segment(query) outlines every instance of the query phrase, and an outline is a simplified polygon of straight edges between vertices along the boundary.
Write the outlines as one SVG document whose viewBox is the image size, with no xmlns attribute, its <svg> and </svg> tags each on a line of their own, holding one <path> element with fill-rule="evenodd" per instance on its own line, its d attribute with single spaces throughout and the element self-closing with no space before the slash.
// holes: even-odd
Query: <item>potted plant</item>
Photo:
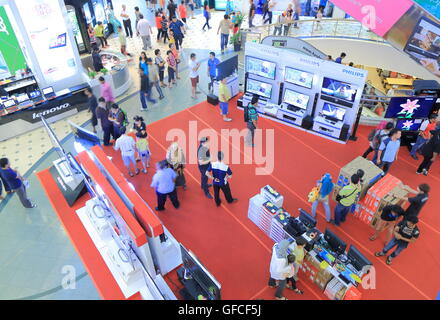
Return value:
<svg viewBox="0 0 440 320">
<path fill-rule="evenodd" d="M 97 73 L 94 71 L 90 71 L 89 70 L 88 75 L 91 79 L 94 79 L 96 77 Z"/>
<path fill-rule="evenodd" d="M 241 50 L 241 33 L 239 30 L 238 32 L 232 35 L 230 39 L 230 43 L 234 45 L 234 51 L 237 52 Z"/>
<path fill-rule="evenodd" d="M 103 68 L 99 71 L 104 75 L 106 75 L 108 73 L 108 69 L 104 68 Z"/>
</svg>

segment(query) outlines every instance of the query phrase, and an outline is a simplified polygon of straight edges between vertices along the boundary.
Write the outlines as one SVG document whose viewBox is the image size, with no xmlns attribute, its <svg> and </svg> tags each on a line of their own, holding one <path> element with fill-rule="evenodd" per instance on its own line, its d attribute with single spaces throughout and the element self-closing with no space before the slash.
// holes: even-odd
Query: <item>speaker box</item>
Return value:
<svg viewBox="0 0 440 320">
<path fill-rule="evenodd" d="M 207 97 L 207 102 L 213 105 L 214 105 L 214 106 L 219 104 L 219 100 L 217 96 L 213 94 L 208 94 Z"/>
<path fill-rule="evenodd" d="M 351 127 L 347 124 L 344 124 L 341 129 L 340 139 L 339 137 L 339 139 L 343 141 L 347 141 L 348 137 L 348 132 L 350 128 Z"/>
<path fill-rule="evenodd" d="M 307 130 L 308 130 L 312 129 L 313 125 L 313 118 L 309 115 L 304 118 L 303 119 L 301 127 Z"/>
</svg>

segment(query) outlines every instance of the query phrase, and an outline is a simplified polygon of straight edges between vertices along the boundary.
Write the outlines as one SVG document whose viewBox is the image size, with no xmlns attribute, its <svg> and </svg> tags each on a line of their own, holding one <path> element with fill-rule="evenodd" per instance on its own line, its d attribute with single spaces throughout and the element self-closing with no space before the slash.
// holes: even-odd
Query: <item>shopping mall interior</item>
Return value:
<svg viewBox="0 0 440 320">
<path fill-rule="evenodd" d="M 0 299 L 5 300 L 430 300 L 440 299 L 440 220 L 435 198 L 440 195 L 440 123 L 437 117 L 440 106 L 440 8 L 434 0 L 390 0 L 388 4 L 358 8 L 349 0 L 212 0 L 208 1 L 136 0 L 0 0 L 0 174 L 2 187 L 0 205 Z M 159 191 L 166 172 L 172 176 L 173 191 Z M 200 144 L 211 150 L 206 166 L 201 166 Z M 146 140 L 150 165 L 143 170 L 144 153 L 138 148 Z M 141 134 L 134 118 L 141 117 L 146 126 Z M 163 71 L 157 64 L 157 48 L 165 62 Z M 138 171 L 125 168 L 134 156 Z M 164 211 L 157 199 L 167 196 Z M 104 132 L 112 130 L 109 144 Z M 281 264 L 290 271 L 275 271 Z M 332 187 L 324 194 L 328 180 Z M 151 62 L 140 60 L 143 53 Z M 212 186 L 203 185 L 204 176 Z M 220 150 L 226 159 L 217 159 Z"/>
</svg>

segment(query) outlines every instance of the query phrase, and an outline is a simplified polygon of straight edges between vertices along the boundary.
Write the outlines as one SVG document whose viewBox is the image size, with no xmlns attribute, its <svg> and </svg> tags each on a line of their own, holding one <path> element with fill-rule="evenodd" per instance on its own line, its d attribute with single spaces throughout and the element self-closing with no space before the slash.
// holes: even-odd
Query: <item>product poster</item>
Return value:
<svg viewBox="0 0 440 320">
<path fill-rule="evenodd" d="M 13 29 L 9 19 L 6 12 L 5 7 L 1 6 L 0 9 L 0 80 L 9 77 L 14 74 L 17 70 L 22 69 L 26 67 L 26 62 L 19 43 Z"/>
<path fill-rule="evenodd" d="M 47 83 L 53 83 L 75 75 L 77 70 L 74 53 L 71 42 L 67 34 L 67 30 L 62 11 L 58 0 L 35 0 L 33 1 L 17 1 L 16 4 L 19 10 L 34 52 L 39 63 L 40 68 Z"/>
<path fill-rule="evenodd" d="M 438 19 L 440 19 L 440 0 L 412 0 L 419 5 L 427 11 Z"/>
</svg>

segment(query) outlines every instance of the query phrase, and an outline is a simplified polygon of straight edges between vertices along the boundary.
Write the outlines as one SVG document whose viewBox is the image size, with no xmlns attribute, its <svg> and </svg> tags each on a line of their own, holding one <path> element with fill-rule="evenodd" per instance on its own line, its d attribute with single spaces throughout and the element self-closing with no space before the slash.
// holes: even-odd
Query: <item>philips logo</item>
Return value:
<svg viewBox="0 0 440 320">
<path fill-rule="evenodd" d="M 312 65 L 319 67 L 320 66 L 319 62 L 307 60 L 302 58 L 300 58 L 300 61 L 307 64 Z"/>
<path fill-rule="evenodd" d="M 364 74 L 365 73 L 353 71 L 351 70 L 343 69 L 343 73 L 345 73 L 355 76 L 363 78 L 365 77 Z"/>
<path fill-rule="evenodd" d="M 69 103 L 65 103 L 65 104 L 60 105 L 56 107 L 54 107 L 50 109 L 48 109 L 42 112 L 37 113 L 33 113 L 33 119 L 40 118 L 41 115 L 45 116 L 58 111 L 68 108 L 71 106 Z"/>
</svg>

